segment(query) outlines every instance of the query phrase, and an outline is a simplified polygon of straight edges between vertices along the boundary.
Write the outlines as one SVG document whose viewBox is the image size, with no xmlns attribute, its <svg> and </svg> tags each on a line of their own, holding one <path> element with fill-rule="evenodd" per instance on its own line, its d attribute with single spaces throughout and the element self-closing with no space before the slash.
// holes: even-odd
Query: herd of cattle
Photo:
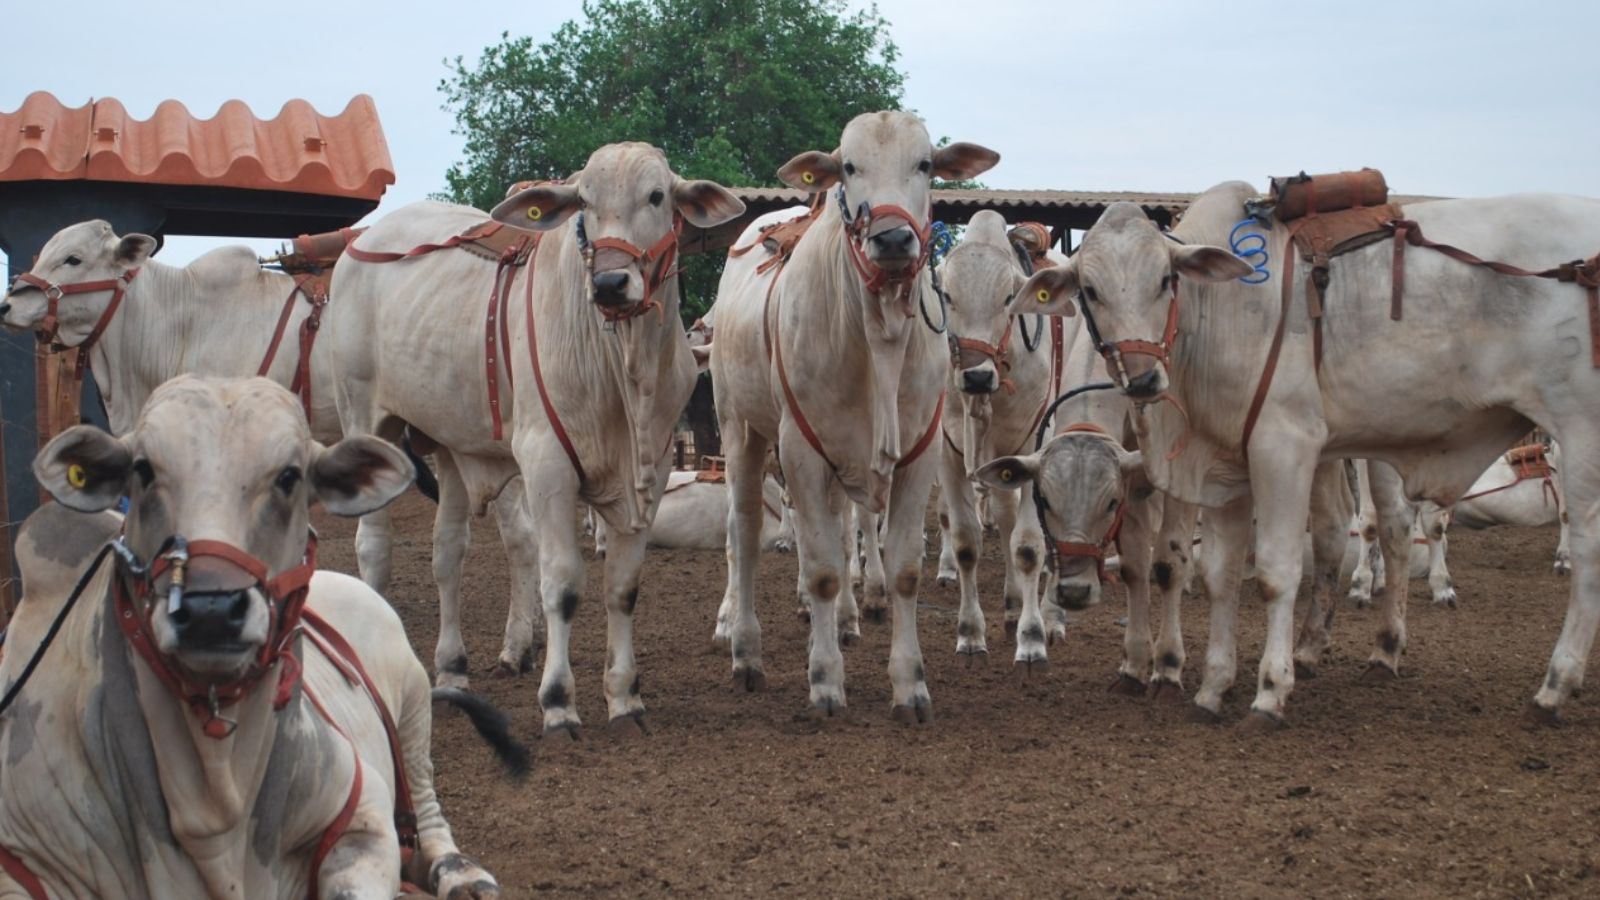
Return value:
<svg viewBox="0 0 1600 900">
<path fill-rule="evenodd" d="M 1039 228 L 980 212 L 950 250 L 930 221 L 932 179 L 973 179 L 1000 157 L 969 142 L 934 146 L 918 118 L 877 112 L 850 121 L 835 150 L 802 152 L 777 173 L 816 202 L 754 221 L 731 249 L 712 312 L 685 337 L 675 261 L 683 227 L 712 228 L 745 212 L 725 187 L 677 176 L 660 150 L 636 142 L 605 146 L 564 183 L 519 183 L 491 213 L 435 202 L 412 204 L 337 240 L 330 281 L 264 268 L 247 248 L 216 250 L 179 269 L 149 259 L 155 240 L 93 220 L 58 232 L 0 306 L 6 326 L 84 355 L 105 399 L 112 435 L 79 425 L 52 439 L 33 467 L 56 501 L 24 524 L 16 547 L 25 589 L 0 661 L 0 896 L 392 897 L 406 878 L 442 898 L 498 896 L 493 878 L 456 849 L 431 787 L 430 698 L 457 702 L 514 771 L 526 760 L 498 713 L 469 694 L 459 583 L 470 518 L 495 511 L 512 573 L 500 668 L 529 671 L 544 628 L 543 731 L 579 735 L 568 635 L 585 587 L 579 513 L 587 507 L 603 542 L 607 718 L 618 728 L 645 727 L 632 623 L 648 543 L 725 544 L 729 571 L 714 634 L 730 648 L 735 684 L 754 692 L 766 684 L 754 577 L 762 548 L 793 543 L 809 629 L 809 703 L 822 716 L 847 706 L 842 648 L 860 639 L 862 619 L 890 618 L 892 716 L 913 724 L 933 717 L 916 623 L 925 516 L 934 482 L 940 483 L 941 580 L 960 583 L 957 653 L 988 654 L 976 566 L 987 520 L 1007 544 L 1003 613 L 1018 665 L 1043 666 L 1070 610 L 1096 602 L 1109 579 L 1125 585 L 1129 610 L 1118 691 L 1183 692 L 1180 599 L 1194 563 L 1211 603 L 1210 637 L 1195 707 L 1214 718 L 1235 676 L 1235 612 L 1248 551 L 1270 613 L 1248 726 L 1280 724 L 1291 687 L 1320 663 L 1339 584 L 1383 607 L 1369 672 L 1399 671 L 1414 547 L 1437 602 L 1456 602 L 1442 550 L 1451 504 L 1458 521 L 1564 524 L 1557 569 L 1573 574 L 1568 617 L 1531 709 L 1549 720 L 1581 686 L 1600 606 L 1600 201 L 1553 195 L 1388 204 L 1384 195 L 1339 202 L 1343 180 L 1291 179 L 1261 192 L 1231 181 L 1202 194 L 1168 232 L 1129 202 L 1112 205 L 1069 258 Z M 385 601 L 392 547 L 385 505 L 410 484 L 419 455 L 438 473 L 433 561 L 442 615 L 433 689 Z M 696 477 L 671 471 L 670 443 L 698 373 L 710 367 L 727 479 L 689 504 Z M 359 580 L 316 570 L 310 504 L 359 519 Z M 1505 451 L 1536 427 L 1559 442 L 1562 455 Z M 1312 592 L 1297 636 L 1293 602 L 1306 566 Z M 1152 589 L 1165 620 L 1151 624 Z"/>
</svg>

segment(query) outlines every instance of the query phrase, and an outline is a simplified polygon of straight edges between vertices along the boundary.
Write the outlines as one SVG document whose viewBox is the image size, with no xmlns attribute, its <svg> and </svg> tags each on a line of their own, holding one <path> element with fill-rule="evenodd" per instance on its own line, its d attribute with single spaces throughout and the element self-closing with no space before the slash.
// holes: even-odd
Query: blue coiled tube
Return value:
<svg viewBox="0 0 1600 900">
<path fill-rule="evenodd" d="M 1229 233 L 1230 248 L 1234 254 L 1251 265 L 1255 271 L 1251 274 L 1238 280 L 1247 284 L 1260 284 L 1270 280 L 1268 245 L 1265 235 L 1257 231 L 1247 231 L 1241 235 L 1240 231 L 1258 223 L 1254 217 L 1248 217 L 1237 223 Z"/>
</svg>

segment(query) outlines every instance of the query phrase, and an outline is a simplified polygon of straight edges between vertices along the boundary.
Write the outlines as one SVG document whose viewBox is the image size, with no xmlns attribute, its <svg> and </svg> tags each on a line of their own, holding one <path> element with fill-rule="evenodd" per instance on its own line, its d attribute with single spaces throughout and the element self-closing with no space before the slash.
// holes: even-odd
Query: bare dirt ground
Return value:
<svg viewBox="0 0 1600 900">
<path fill-rule="evenodd" d="M 521 785 L 504 779 L 463 719 L 440 716 L 433 745 L 440 796 L 462 847 L 496 871 L 510 898 L 554 891 L 605 894 L 963 896 L 1600 896 L 1600 708 L 1579 700 L 1561 729 L 1532 729 L 1522 712 L 1542 676 L 1567 603 L 1568 581 L 1550 573 L 1557 532 L 1552 528 L 1453 532 L 1451 562 L 1461 600 L 1460 610 L 1430 608 L 1423 583 L 1415 582 L 1404 678 L 1375 684 L 1359 678 L 1376 626 L 1375 613 L 1340 608 L 1333 649 L 1319 678 L 1298 683 L 1283 732 L 1247 736 L 1234 727 L 1249 706 L 1262 639 L 1262 606 L 1252 583 L 1241 602 L 1240 678 L 1222 727 L 1192 723 L 1184 706 L 1108 694 L 1120 653 L 1120 596 L 1075 618 L 1046 675 L 1014 674 L 993 588 L 985 594 L 992 661 L 970 667 L 954 653 L 956 590 L 935 587 L 933 558 L 925 566 L 920 632 L 937 721 L 909 728 L 889 721 L 888 624 L 863 623 L 863 643 L 847 651 L 850 716 L 820 726 L 806 716 L 806 631 L 794 614 L 795 559 L 767 554 L 758 584 L 770 689 L 761 695 L 734 691 L 726 655 L 709 641 L 725 574 L 722 552 L 649 552 L 637 620 L 637 647 L 652 735 L 625 741 L 607 733 L 601 686 L 605 630 L 595 565 L 575 623 L 573 654 L 585 740 L 537 740 L 535 772 Z M 482 673 L 498 652 L 507 595 L 505 562 L 491 520 L 478 525 L 462 588 L 475 687 L 506 709 L 529 741 L 538 735 L 537 675 L 495 679 Z M 411 494 L 397 505 L 393 596 L 421 658 L 430 661 L 438 623 L 428 557 L 432 506 Z M 353 572 L 352 523 L 323 520 L 323 564 Z M 1197 684 L 1206 626 L 1203 596 L 1185 602 L 1189 690 Z M 989 541 L 980 568 L 980 584 L 997 584 L 998 549 Z"/>
</svg>

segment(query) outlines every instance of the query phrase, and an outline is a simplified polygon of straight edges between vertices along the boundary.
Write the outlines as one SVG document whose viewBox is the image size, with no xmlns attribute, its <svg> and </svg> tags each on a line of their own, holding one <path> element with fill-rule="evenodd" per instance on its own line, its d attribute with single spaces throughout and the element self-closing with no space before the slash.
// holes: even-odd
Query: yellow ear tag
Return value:
<svg viewBox="0 0 1600 900">
<path fill-rule="evenodd" d="M 83 466 L 79 464 L 70 464 L 67 469 L 67 479 L 72 488 L 81 489 L 87 485 L 87 473 Z"/>
<path fill-rule="evenodd" d="M 537 221 L 542 218 L 542 208 L 535 206 L 530 206 L 526 212 L 527 219 Z"/>
<path fill-rule="evenodd" d="M 1050 292 L 1046 289 L 1041 288 L 1036 295 L 1037 302 L 1043 304 L 1049 302 L 1050 298 Z"/>
<path fill-rule="evenodd" d="M 802 173 L 801 180 L 808 185 L 812 184 L 816 181 L 816 177 L 813 172 L 808 170 Z"/>
<path fill-rule="evenodd" d="M 1013 477 L 1013 472 L 1008 469 L 1002 469 L 999 474 L 1002 481 L 1009 482 Z"/>
</svg>

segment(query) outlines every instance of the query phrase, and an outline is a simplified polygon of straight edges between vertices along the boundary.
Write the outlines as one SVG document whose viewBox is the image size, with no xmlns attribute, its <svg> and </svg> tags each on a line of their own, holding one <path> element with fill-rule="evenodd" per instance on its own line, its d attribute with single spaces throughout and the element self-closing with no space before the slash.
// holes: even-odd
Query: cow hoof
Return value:
<svg viewBox="0 0 1600 900">
<path fill-rule="evenodd" d="M 1364 667 L 1359 677 L 1361 681 L 1371 683 L 1383 683 L 1395 681 L 1399 678 L 1398 671 L 1383 660 L 1369 660 Z"/>
<path fill-rule="evenodd" d="M 1213 726 L 1218 726 L 1222 724 L 1223 720 L 1219 711 L 1210 709 L 1197 703 L 1190 706 L 1189 713 L 1189 719 L 1198 724 Z"/>
<path fill-rule="evenodd" d="M 1459 606 L 1456 591 L 1452 588 L 1439 593 L 1433 599 L 1434 605 L 1447 607 L 1451 609 L 1455 609 Z"/>
<path fill-rule="evenodd" d="M 947 588 L 954 587 L 958 582 L 958 576 L 952 572 L 949 573 L 941 571 L 936 575 L 936 583 L 939 588 Z"/>
<path fill-rule="evenodd" d="M 1525 711 L 1525 718 L 1528 723 L 1539 728 L 1558 728 L 1563 724 L 1560 718 L 1558 708 L 1546 707 L 1535 702 L 1530 702 Z"/>
<path fill-rule="evenodd" d="M 574 742 L 582 741 L 581 723 L 573 720 L 545 724 L 542 735 L 547 739 L 564 735 Z"/>
<path fill-rule="evenodd" d="M 1284 718 L 1279 714 L 1253 709 L 1238 726 L 1240 732 L 1246 734 L 1262 734 L 1275 732 L 1283 729 L 1286 725 Z"/>
<path fill-rule="evenodd" d="M 612 718 L 608 723 L 608 731 L 616 738 L 624 740 L 646 736 L 650 734 L 645 718 L 644 710 L 640 710 Z"/>
<path fill-rule="evenodd" d="M 809 608 L 805 606 L 802 606 L 797 609 L 796 614 L 799 621 L 803 624 L 809 625 L 811 618 L 811 613 Z"/>
<path fill-rule="evenodd" d="M 480 880 L 468 885 L 460 885 L 449 891 L 445 896 L 445 900 L 497 900 L 501 895 L 499 887 L 491 882 Z"/>
<path fill-rule="evenodd" d="M 808 716 L 815 721 L 823 721 L 835 719 L 841 719 L 848 714 L 848 705 L 841 699 L 826 696 L 814 700 L 808 711 Z"/>
<path fill-rule="evenodd" d="M 1176 704 L 1184 702 L 1186 698 L 1181 682 L 1158 677 L 1151 680 L 1149 695 L 1152 702 L 1160 702 L 1170 704 Z"/>
<path fill-rule="evenodd" d="M 1030 679 L 1036 674 L 1043 675 L 1047 673 L 1049 668 L 1049 660 L 1045 658 L 1027 658 L 1015 660 L 1013 670 L 1025 679 Z"/>
<path fill-rule="evenodd" d="M 933 717 L 931 705 L 919 704 L 917 705 L 894 705 L 891 710 L 891 718 L 895 723 L 903 725 L 916 725 L 932 723 Z"/>
<path fill-rule="evenodd" d="M 859 628 L 853 629 L 841 629 L 838 636 L 841 646 L 846 647 L 853 647 L 860 643 L 861 639 Z"/>
<path fill-rule="evenodd" d="M 793 552 L 793 545 L 788 540 L 779 540 L 774 543 L 773 550 L 779 553 L 788 554 Z"/>
<path fill-rule="evenodd" d="M 735 687 L 749 693 L 764 692 L 767 687 L 767 679 L 763 670 L 757 667 L 736 667 L 733 671 L 732 679 Z"/>
<path fill-rule="evenodd" d="M 1056 623 L 1051 625 L 1047 628 L 1046 639 L 1047 646 L 1053 646 L 1066 641 L 1067 631 L 1065 624 Z"/>
<path fill-rule="evenodd" d="M 981 661 L 986 667 L 989 660 L 988 650 L 985 646 L 979 645 L 978 646 L 958 647 L 957 653 L 965 658 L 967 667 L 970 669 L 975 661 Z"/>
<path fill-rule="evenodd" d="M 1108 688 L 1108 692 L 1125 696 L 1134 697 L 1142 696 L 1147 692 L 1148 686 L 1137 678 L 1124 672 L 1120 672 Z"/>
<path fill-rule="evenodd" d="M 1315 664 L 1296 659 L 1294 662 L 1294 668 L 1296 680 L 1305 680 L 1317 678 L 1318 670 Z"/>
<path fill-rule="evenodd" d="M 876 624 L 881 624 L 885 622 L 887 617 L 887 607 L 882 605 L 862 605 L 860 612 L 862 619 Z"/>
<path fill-rule="evenodd" d="M 469 676 L 464 673 L 441 671 L 436 674 L 435 687 L 462 690 L 468 690 L 469 682 Z"/>
<path fill-rule="evenodd" d="M 488 673 L 491 677 L 498 678 L 515 677 L 521 674 L 526 670 L 520 670 L 515 662 L 500 658 L 490 668 Z"/>
</svg>

